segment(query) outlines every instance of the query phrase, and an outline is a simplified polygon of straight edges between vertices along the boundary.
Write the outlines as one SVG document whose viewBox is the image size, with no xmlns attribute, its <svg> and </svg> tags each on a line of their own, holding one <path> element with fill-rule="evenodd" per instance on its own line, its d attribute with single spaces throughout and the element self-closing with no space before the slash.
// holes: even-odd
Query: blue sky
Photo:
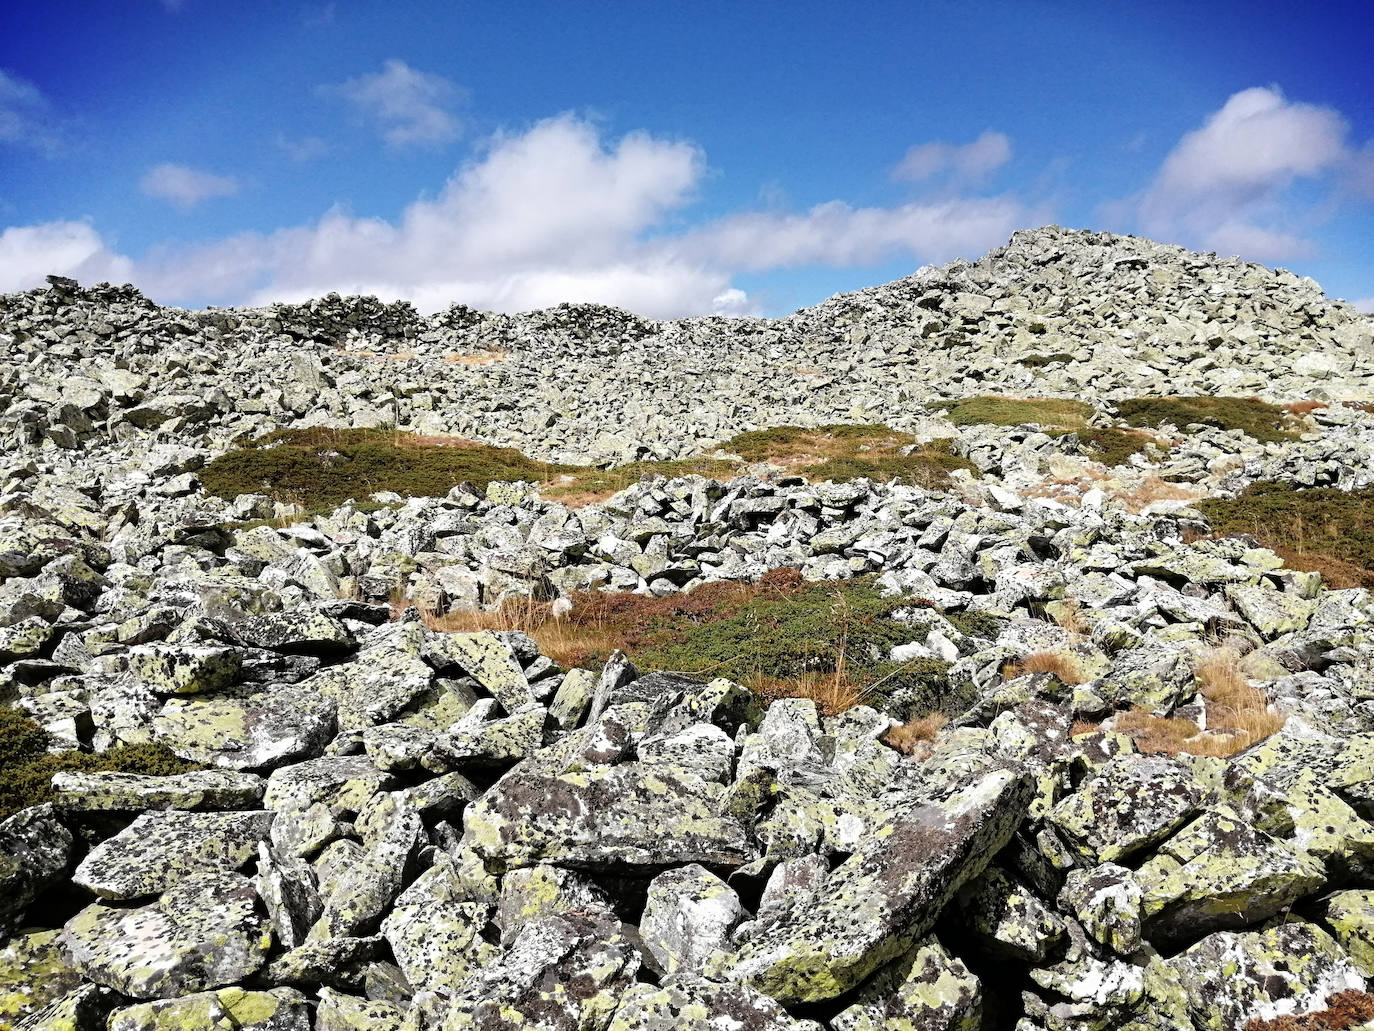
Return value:
<svg viewBox="0 0 1374 1031">
<path fill-rule="evenodd" d="M 11 0 L 0 12 L 0 291 L 37 285 L 48 271 L 136 284 L 160 302 L 194 306 L 299 299 L 333 289 L 409 298 L 428 311 L 456 302 L 511 311 L 576 299 L 616 303 L 648 314 L 783 313 L 837 292 L 891 280 L 925 263 L 980 255 L 1022 227 L 1050 223 L 1136 234 L 1288 267 L 1316 278 L 1330 293 L 1374 307 L 1374 66 L 1366 47 L 1374 22 L 1370 3 L 883 3 L 640 3 L 268 2 L 204 0 Z"/>
</svg>

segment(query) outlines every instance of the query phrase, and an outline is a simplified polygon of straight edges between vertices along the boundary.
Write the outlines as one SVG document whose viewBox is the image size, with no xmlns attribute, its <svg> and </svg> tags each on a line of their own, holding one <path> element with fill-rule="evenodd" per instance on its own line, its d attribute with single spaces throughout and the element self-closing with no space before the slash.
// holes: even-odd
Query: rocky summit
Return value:
<svg viewBox="0 0 1374 1031">
<path fill-rule="evenodd" d="M 1017 233 L 1004 248 L 778 318 L 653 320 L 586 304 L 512 316 L 338 297 L 255 310 L 164 309 L 132 289 L 62 280 L 0 301 L 0 1025 L 34 1031 L 668 1031 L 879 1031 L 1207 1031 L 1374 1027 L 1374 321 L 1292 273 L 1136 239 L 1049 227 Z"/>
</svg>

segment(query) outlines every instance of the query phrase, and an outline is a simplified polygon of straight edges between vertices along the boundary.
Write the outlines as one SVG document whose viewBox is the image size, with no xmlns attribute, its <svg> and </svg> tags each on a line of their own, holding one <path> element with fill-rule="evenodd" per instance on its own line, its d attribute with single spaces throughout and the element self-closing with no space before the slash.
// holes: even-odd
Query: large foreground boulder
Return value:
<svg viewBox="0 0 1374 1031">
<path fill-rule="evenodd" d="M 1034 791 L 1032 778 L 1021 770 L 1004 769 L 989 772 L 944 802 L 910 807 L 893 815 L 811 893 L 794 902 L 777 922 L 743 944 L 736 954 L 717 958 L 706 973 L 745 983 L 786 1004 L 823 1001 L 845 994 L 881 966 L 910 949 L 933 925 L 942 908 L 964 882 L 980 873 L 1011 837 L 1025 815 Z"/>
</svg>

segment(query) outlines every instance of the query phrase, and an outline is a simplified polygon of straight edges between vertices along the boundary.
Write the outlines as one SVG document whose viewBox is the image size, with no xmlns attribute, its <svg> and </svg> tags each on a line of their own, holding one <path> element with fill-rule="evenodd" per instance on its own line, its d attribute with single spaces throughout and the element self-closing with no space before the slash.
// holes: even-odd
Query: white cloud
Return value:
<svg viewBox="0 0 1374 1031">
<path fill-rule="evenodd" d="M 163 163 L 153 167 L 140 179 L 140 189 L 147 196 L 167 201 L 182 211 L 187 211 L 204 201 L 211 198 L 232 196 L 240 190 L 240 184 L 232 177 L 221 176 L 173 163 Z"/>
<path fill-rule="evenodd" d="M 1007 238 L 1014 229 L 1048 217 L 1009 197 L 953 197 L 936 202 L 861 208 L 834 201 L 802 212 L 749 211 L 684 229 L 679 222 L 706 175 L 705 156 L 691 143 L 634 133 L 608 140 L 587 120 L 566 114 L 537 123 L 524 133 L 496 135 L 477 159 L 459 169 L 437 194 L 416 199 L 394 220 L 359 217 L 337 207 L 313 223 L 267 233 L 245 233 L 202 246 L 166 248 L 138 261 L 134 282 L 159 301 L 185 303 L 254 303 L 303 299 L 333 291 L 408 299 L 429 312 L 456 302 L 497 310 L 526 310 L 567 301 L 591 301 L 618 305 L 651 316 L 755 313 L 758 304 L 731 281 L 738 274 L 801 266 L 852 266 L 908 257 L 914 265 L 961 255 L 975 256 Z"/>
<path fill-rule="evenodd" d="M 0 143 L 28 147 L 47 153 L 53 153 L 62 148 L 62 133 L 53 115 L 49 101 L 33 83 L 0 69 Z"/>
<path fill-rule="evenodd" d="M 1357 299 L 1350 302 L 1355 309 L 1363 313 L 1374 314 L 1374 296 L 1365 298 Z"/>
<path fill-rule="evenodd" d="M 351 104 L 359 114 L 379 128 L 386 143 L 397 148 L 448 143 L 461 136 L 462 123 L 452 110 L 462 99 L 462 92 L 454 83 L 440 75 L 418 71 L 397 58 L 385 61 L 381 72 L 358 76 L 342 83 L 321 88 L 322 93 L 341 96 Z"/>
<path fill-rule="evenodd" d="M 902 181 L 920 182 L 947 174 L 957 182 L 978 183 L 1010 160 L 1012 151 L 1009 138 L 1001 132 L 985 131 L 971 143 L 959 145 L 942 142 L 930 142 L 911 147 L 893 171 L 893 178 Z"/>
<path fill-rule="evenodd" d="M 305 163 L 323 156 L 330 151 L 329 145 L 322 138 L 315 136 L 308 136 L 297 139 L 289 138 L 283 135 L 278 135 L 276 142 L 285 154 L 295 163 Z"/>
<path fill-rule="evenodd" d="M 7 228 L 0 235 L 0 292 L 11 292 L 43 285 L 47 274 L 70 276 L 89 284 L 98 281 L 125 282 L 133 277 L 133 263 L 109 250 L 97 232 L 86 222 L 67 221 Z"/>
<path fill-rule="evenodd" d="M 1334 109 L 1287 100 L 1276 87 L 1255 87 L 1234 94 L 1198 128 L 1185 134 L 1165 159 L 1151 183 L 1135 206 L 1145 233 L 1159 238 L 1180 239 L 1215 250 L 1268 261 L 1301 256 L 1313 252 L 1315 246 L 1292 228 L 1315 216 L 1287 200 L 1286 191 L 1299 179 L 1322 179 L 1349 167 L 1356 158 L 1346 143 L 1348 125 Z"/>
</svg>

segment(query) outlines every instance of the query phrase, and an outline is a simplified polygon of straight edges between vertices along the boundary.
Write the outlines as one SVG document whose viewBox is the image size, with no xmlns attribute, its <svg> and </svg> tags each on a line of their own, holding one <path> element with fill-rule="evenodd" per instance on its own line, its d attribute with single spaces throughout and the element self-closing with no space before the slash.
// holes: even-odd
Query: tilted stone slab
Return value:
<svg viewBox="0 0 1374 1031">
<path fill-rule="evenodd" d="M 1127 755 L 1111 760 L 1090 780 L 1056 806 L 1047 819 L 1066 834 L 1078 855 L 1091 863 L 1116 862 L 1161 841 L 1184 824 L 1197 810 L 1203 793 L 1186 764 L 1170 758 Z"/>
<path fill-rule="evenodd" d="M 529 683 L 510 646 L 490 630 L 466 633 L 434 634 L 427 637 L 422 654 L 439 672 L 455 666 L 471 676 L 496 699 L 507 713 L 513 714 L 536 702 Z"/>
<path fill-rule="evenodd" d="M 824 1001 L 845 994 L 886 963 L 906 951 L 930 929 L 944 906 L 964 882 L 980 873 L 1009 840 L 1026 813 L 1035 788 L 1031 776 L 1018 770 L 1005 769 L 989 772 L 944 802 L 912 807 L 895 814 L 875 832 L 809 896 L 803 897 L 776 923 L 745 943 L 735 954 L 708 965 L 707 975 L 743 982 L 787 1004 Z"/>
<path fill-rule="evenodd" d="M 269 834 L 274 813 L 262 811 L 198 813 L 173 810 L 144 813 L 120 833 L 96 846 L 81 862 L 72 876 L 73 882 L 107 899 L 130 899 L 161 893 L 191 874 L 209 870 L 238 870 L 256 853 L 258 842 Z"/>
<path fill-rule="evenodd" d="M 834 1031 L 887 1031 L 894 1028 L 907 1028 L 918 1031 L 974 1031 L 981 1027 L 983 991 L 979 979 L 935 938 L 930 936 L 909 953 L 878 972 L 859 992 L 854 1002 L 829 1022 Z"/>
<path fill-rule="evenodd" d="M 696 977 L 673 977 L 661 987 L 645 984 L 632 985 L 621 997 L 609 1025 L 608 1031 L 780 1031 L 820 1031 L 820 1025 L 810 1020 L 794 1018 L 774 1000 L 742 985 L 713 983 Z"/>
<path fill-rule="evenodd" d="M 708 785 L 699 779 L 636 763 L 553 776 L 512 772 L 465 812 L 465 839 L 492 870 L 504 870 L 544 863 L 595 869 L 631 869 L 693 862 L 734 868 L 752 860 L 753 850 L 741 823 L 718 815 L 709 801 Z"/>
<path fill-rule="evenodd" d="M 213 991 L 137 1004 L 112 1013 L 109 1018 L 108 1031 L 310 1031 L 311 1023 L 305 999 L 299 992 L 286 988 L 279 988 L 268 991 L 251 991 L 238 986 Z"/>
<path fill-rule="evenodd" d="M 257 909 L 257 896 L 250 881 L 239 874 L 212 872 L 189 876 L 150 905 L 132 908 L 95 902 L 66 922 L 60 940 L 64 958 L 88 979 L 137 999 L 169 998 L 237 983 L 261 968 L 272 942 Z"/>
</svg>

